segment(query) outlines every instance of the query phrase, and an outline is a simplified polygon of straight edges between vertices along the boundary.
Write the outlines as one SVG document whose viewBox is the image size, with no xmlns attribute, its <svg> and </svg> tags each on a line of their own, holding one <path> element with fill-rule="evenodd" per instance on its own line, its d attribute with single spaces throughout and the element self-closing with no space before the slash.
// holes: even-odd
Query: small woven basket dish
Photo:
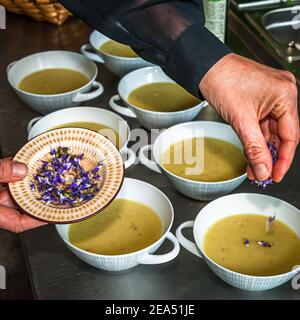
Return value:
<svg viewBox="0 0 300 320">
<path fill-rule="evenodd" d="M 40 21 L 46 21 L 56 25 L 62 25 L 65 21 L 71 14 L 68 10 L 61 5 L 58 1 L 54 0 L 0 0 L 0 4 L 4 6 L 7 10 L 13 12 L 17 14 L 26 14 L 35 20 Z"/>
<path fill-rule="evenodd" d="M 13 159 L 28 164 L 28 175 L 21 181 L 9 183 L 9 189 L 13 198 L 22 210 L 27 214 L 39 220 L 51 223 L 73 223 L 87 218 L 99 212 L 111 203 L 119 191 L 123 182 L 124 176 L 124 165 L 120 154 L 114 144 L 101 134 L 87 129 L 77 128 L 63 128 L 49 131 L 37 136 L 25 144 Z M 83 168 L 87 171 L 92 170 L 98 163 L 102 161 L 103 165 L 100 170 L 99 191 L 92 199 L 74 207 L 63 207 L 48 205 L 37 197 L 35 192 L 31 188 L 31 184 L 38 169 L 41 165 L 42 161 L 48 159 L 50 149 L 59 147 L 68 147 L 71 154 L 79 155 L 83 153 L 84 157 L 81 163 Z"/>
</svg>

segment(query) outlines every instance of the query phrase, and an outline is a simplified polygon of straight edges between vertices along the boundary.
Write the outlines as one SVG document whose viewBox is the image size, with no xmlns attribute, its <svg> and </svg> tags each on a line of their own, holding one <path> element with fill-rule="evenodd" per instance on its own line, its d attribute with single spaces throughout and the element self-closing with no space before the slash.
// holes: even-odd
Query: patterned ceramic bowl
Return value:
<svg viewBox="0 0 300 320">
<path fill-rule="evenodd" d="M 179 244 L 176 238 L 170 231 L 174 217 L 173 206 L 167 197 L 160 190 L 153 186 L 140 180 L 125 178 L 123 185 L 116 199 L 127 199 L 136 201 L 145 204 L 154 210 L 159 216 L 163 225 L 163 233 L 160 239 L 151 245 L 141 250 L 132 253 L 121 255 L 103 255 L 91 253 L 78 248 L 70 243 L 68 233 L 69 225 L 57 225 L 56 228 L 58 233 L 68 248 L 83 261 L 99 269 L 110 271 L 117 271 L 129 269 L 139 264 L 159 264 L 168 262 L 176 258 L 179 253 Z M 173 243 L 173 249 L 169 252 L 164 254 L 156 255 L 154 253 L 165 240 L 166 238 Z"/>
<path fill-rule="evenodd" d="M 37 219 L 51 223 L 69 223 L 82 220 L 100 211 L 110 204 L 119 191 L 123 182 L 124 174 L 124 165 L 120 154 L 116 147 L 106 138 L 102 135 L 94 131 L 80 128 L 64 128 L 48 131 L 39 135 L 27 142 L 15 156 L 14 160 L 25 163 L 28 167 L 28 175 L 22 180 L 17 182 L 9 183 L 9 189 L 11 194 L 18 205 L 25 213 Z M 50 150 L 59 148 L 57 147 L 68 147 L 70 153 L 75 155 L 84 154 L 84 159 L 81 161 L 86 172 L 90 171 L 96 167 L 100 162 L 103 162 L 98 174 L 100 175 L 99 192 L 95 194 L 91 200 L 83 202 L 81 205 L 71 207 L 51 205 L 39 199 L 40 195 L 36 191 L 32 190 L 32 182 L 36 180 L 34 178 L 43 161 L 48 161 Z"/>
<path fill-rule="evenodd" d="M 98 50 L 103 44 L 111 39 L 97 31 L 93 31 L 90 36 L 89 40 L 90 44 L 86 44 L 81 47 L 81 53 L 88 58 L 96 62 L 100 63 L 104 63 L 107 69 L 109 70 L 117 76 L 120 77 L 134 70 L 144 67 L 152 65 L 152 64 L 139 57 L 132 57 L 134 58 L 126 57 L 121 57 L 115 56 L 108 54 L 102 53 Z"/>
<path fill-rule="evenodd" d="M 93 99 L 102 94 L 104 90 L 102 85 L 99 82 L 95 81 L 98 72 L 96 64 L 78 53 L 67 51 L 47 51 L 30 55 L 17 61 L 12 62 L 7 68 L 7 76 L 10 84 L 20 98 L 29 106 L 34 110 L 42 114 L 46 114 L 61 109 L 78 105 L 85 101 Z M 88 77 L 89 81 L 87 84 L 80 88 L 66 93 L 46 95 L 47 94 L 33 94 L 19 89 L 19 84 L 22 79 L 31 73 L 48 68 L 65 68 L 74 70 L 82 73 Z"/>
<path fill-rule="evenodd" d="M 43 117 L 38 117 L 30 120 L 27 127 L 28 139 L 29 140 L 40 134 L 60 125 L 77 122 L 86 122 L 99 123 L 112 129 L 119 134 L 119 149 L 124 160 L 125 170 L 136 162 L 136 154 L 130 149 L 126 147 L 130 139 L 130 129 L 126 121 L 118 115 L 110 111 L 101 108 L 82 106 L 84 107 L 78 107 L 65 109 L 54 112 Z"/>
<path fill-rule="evenodd" d="M 276 218 L 286 224 L 300 237 L 300 211 L 296 208 L 288 203 L 277 198 L 259 194 L 248 194 L 237 194 L 225 196 L 211 202 L 202 209 L 197 216 L 195 221 L 189 221 L 185 222 L 179 226 L 176 232 L 177 238 L 182 246 L 205 261 L 211 270 L 224 281 L 231 285 L 240 289 L 254 291 L 259 291 L 271 289 L 280 286 L 293 278 L 300 273 L 300 266 L 296 266 L 288 273 L 272 276 L 252 276 L 238 273 L 225 268 L 216 263 L 206 255 L 203 246 L 203 242 L 206 232 L 214 223 L 223 218 L 237 214 L 259 214 L 269 217 L 271 213 L 276 212 Z M 193 232 L 195 243 L 185 238 L 181 231 L 186 228 L 193 228 Z M 299 251 L 294 253 L 299 255 Z"/>
<path fill-rule="evenodd" d="M 176 189 L 187 196 L 197 200 L 210 200 L 226 194 L 238 187 L 246 178 L 246 173 L 233 179 L 219 182 L 202 182 L 190 180 L 177 176 L 165 169 L 161 162 L 160 164 L 162 155 L 171 145 L 177 142 L 194 137 L 209 137 L 221 139 L 231 143 L 238 147 L 242 152 L 243 148 L 239 139 L 230 126 L 222 123 L 209 121 L 195 121 L 176 125 L 166 130 L 160 134 L 153 145 L 148 145 L 141 148 L 139 156 L 140 162 L 150 169 L 159 173 L 163 173 Z M 149 159 L 146 155 L 151 150 L 154 161 Z"/>
<path fill-rule="evenodd" d="M 109 103 L 111 108 L 115 111 L 125 116 L 135 118 L 147 129 L 161 129 L 169 127 L 176 124 L 193 120 L 208 103 L 204 101 L 193 107 L 185 110 L 173 112 L 156 112 L 143 109 L 129 103 L 128 98 L 129 94 L 138 87 L 151 83 L 158 82 L 175 82 L 165 75 L 161 68 L 156 66 L 152 66 L 133 71 L 122 78 L 118 86 L 118 95 L 116 95 L 111 98 Z M 118 100 L 122 100 L 126 107 L 120 105 L 115 102 Z"/>
</svg>

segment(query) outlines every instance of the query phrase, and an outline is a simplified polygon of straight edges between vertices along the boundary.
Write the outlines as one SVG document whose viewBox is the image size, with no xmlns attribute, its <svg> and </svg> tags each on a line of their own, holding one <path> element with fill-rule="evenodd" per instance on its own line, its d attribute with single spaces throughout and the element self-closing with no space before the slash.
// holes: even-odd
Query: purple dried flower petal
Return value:
<svg viewBox="0 0 300 320">
<path fill-rule="evenodd" d="M 95 174 L 99 171 L 99 167 L 96 166 L 92 171 L 92 172 L 90 173 Z"/>
<path fill-rule="evenodd" d="M 260 241 L 262 240 L 258 241 L 257 240 L 257 244 L 262 247 L 270 247 L 273 246 L 269 243 L 265 241 Z"/>
<path fill-rule="evenodd" d="M 56 155 L 56 151 L 53 147 L 50 151 L 50 155 Z"/>
<path fill-rule="evenodd" d="M 249 239 L 245 239 L 244 244 L 248 249 L 250 247 L 250 243 Z"/>
<path fill-rule="evenodd" d="M 80 161 L 80 158 L 79 157 L 75 157 L 73 160 L 73 163 L 77 165 L 79 165 Z"/>
<path fill-rule="evenodd" d="M 278 156 L 277 149 L 275 145 L 276 144 L 272 142 L 268 142 L 267 145 L 271 153 L 272 158 L 272 162 L 274 165 L 277 161 Z"/>
<path fill-rule="evenodd" d="M 270 223 L 274 221 L 275 221 L 276 217 L 275 213 L 274 216 L 269 216 L 268 219 L 269 224 Z"/>
<path fill-rule="evenodd" d="M 91 171 L 92 174 L 97 173 L 100 169 L 100 167 L 104 164 L 100 163 Z"/>
</svg>

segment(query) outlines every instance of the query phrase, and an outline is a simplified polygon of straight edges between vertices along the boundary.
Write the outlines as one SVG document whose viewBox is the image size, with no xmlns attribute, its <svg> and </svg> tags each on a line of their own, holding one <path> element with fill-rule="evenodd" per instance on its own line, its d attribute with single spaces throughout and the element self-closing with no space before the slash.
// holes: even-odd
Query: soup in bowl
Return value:
<svg viewBox="0 0 300 320">
<path fill-rule="evenodd" d="M 81 47 L 81 53 L 88 58 L 94 61 L 99 63 L 103 63 L 109 71 L 120 77 L 136 69 L 152 65 L 152 64 L 146 61 L 140 57 L 128 46 L 114 41 L 97 31 L 93 31 L 90 36 L 89 40 L 90 44 L 86 44 Z"/>
<path fill-rule="evenodd" d="M 173 186 L 179 191 L 187 196 L 197 200 L 209 200 L 226 194 L 230 192 L 240 185 L 246 178 L 246 169 L 247 163 L 243 153 L 243 148 L 239 139 L 230 126 L 219 122 L 203 121 L 195 121 L 176 125 L 164 131 L 158 136 L 153 145 L 148 145 L 141 148 L 139 158 L 142 164 L 154 171 L 164 174 Z M 152 156 L 153 160 L 148 158 L 148 151 L 152 151 Z"/>
<path fill-rule="evenodd" d="M 117 271 L 129 269 L 140 264 L 156 264 L 165 263 L 176 258 L 179 253 L 179 244 L 176 238 L 170 231 L 174 217 L 174 213 L 172 205 L 168 198 L 157 188 L 140 180 L 125 178 L 122 188 L 114 201 L 100 214 L 92 218 L 76 224 L 68 225 L 56 225 L 57 232 L 69 249 L 83 261 L 97 268 L 109 271 Z M 163 254 L 154 254 L 161 245 L 167 239 L 173 243 L 173 248 L 170 252 Z"/>
<path fill-rule="evenodd" d="M 135 163 L 136 159 L 135 153 L 127 147 L 127 145 L 130 139 L 130 129 L 126 121 L 118 115 L 108 110 L 94 107 L 89 107 L 85 106 L 83 107 L 78 107 L 65 109 L 57 111 L 43 117 L 38 117 L 33 119 L 29 122 L 27 127 L 28 139 L 29 140 L 42 133 L 53 129 L 67 127 L 81 127 L 99 132 L 112 141 L 120 151 L 123 159 L 125 168 L 129 167 Z"/>
<path fill-rule="evenodd" d="M 45 114 L 68 107 L 76 106 L 85 101 L 93 99 L 102 94 L 104 90 L 102 85 L 94 79 L 96 79 L 98 72 L 96 64 L 80 54 L 69 51 L 47 51 L 30 55 L 12 63 L 7 68 L 7 76 L 10 84 L 20 98 L 29 106 L 34 110 L 40 113 Z"/>
<path fill-rule="evenodd" d="M 204 260 L 212 271 L 223 280 L 233 286 L 244 290 L 259 291 L 271 289 L 281 285 L 295 277 L 300 271 L 300 211 L 288 203 L 277 198 L 258 194 L 248 194 L 244 193 L 225 196 L 211 202 L 202 209 L 197 216 L 195 221 L 187 221 L 180 225 L 176 231 L 176 235 L 181 245 L 186 249 Z M 186 228 L 193 228 L 193 234 L 195 243 L 185 238 L 181 231 Z"/>
<path fill-rule="evenodd" d="M 118 86 L 118 94 L 111 98 L 109 103 L 111 108 L 115 111 L 127 117 L 136 118 L 146 129 L 160 129 L 169 127 L 176 124 L 193 120 L 207 104 L 206 101 L 201 101 L 189 93 L 177 84 L 164 73 L 160 67 L 148 67 L 133 71 L 122 78 Z M 125 106 L 123 106 L 116 102 L 120 99 Z"/>
</svg>

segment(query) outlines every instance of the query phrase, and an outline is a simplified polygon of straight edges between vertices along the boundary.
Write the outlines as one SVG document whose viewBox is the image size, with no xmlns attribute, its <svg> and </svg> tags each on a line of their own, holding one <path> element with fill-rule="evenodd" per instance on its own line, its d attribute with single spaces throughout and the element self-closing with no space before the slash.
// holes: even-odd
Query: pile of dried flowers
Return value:
<svg viewBox="0 0 300 320">
<path fill-rule="evenodd" d="M 84 158 L 84 154 L 76 155 L 69 153 L 69 148 L 59 146 L 61 147 L 51 149 L 50 153 L 50 160 L 46 161 L 42 161 L 42 165 L 38 168 L 31 185 L 31 190 L 38 193 L 40 199 L 48 205 L 72 207 L 80 205 L 87 201 L 91 200 L 99 190 L 99 181 L 101 177 L 99 173 L 100 167 L 104 164 L 98 163 L 91 171 L 87 171 L 82 167 L 81 162 Z"/>
</svg>

